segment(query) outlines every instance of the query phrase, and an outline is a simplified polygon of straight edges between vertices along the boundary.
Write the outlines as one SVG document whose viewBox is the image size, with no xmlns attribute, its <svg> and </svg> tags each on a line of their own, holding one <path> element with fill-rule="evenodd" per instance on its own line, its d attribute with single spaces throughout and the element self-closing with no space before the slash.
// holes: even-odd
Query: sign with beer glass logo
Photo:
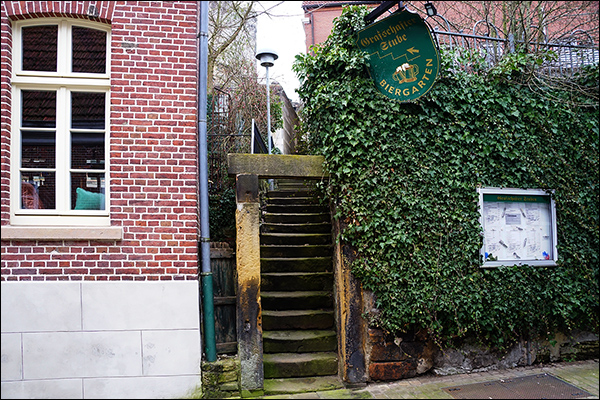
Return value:
<svg viewBox="0 0 600 400">
<path fill-rule="evenodd" d="M 380 92 L 389 98 L 403 102 L 414 100 L 424 95 L 431 89 L 439 71 L 439 55 L 435 44 L 428 27 L 418 14 L 410 12 L 405 9 L 377 22 L 358 32 L 357 43 L 360 49 L 365 53 L 370 55 L 370 74 Z"/>
</svg>

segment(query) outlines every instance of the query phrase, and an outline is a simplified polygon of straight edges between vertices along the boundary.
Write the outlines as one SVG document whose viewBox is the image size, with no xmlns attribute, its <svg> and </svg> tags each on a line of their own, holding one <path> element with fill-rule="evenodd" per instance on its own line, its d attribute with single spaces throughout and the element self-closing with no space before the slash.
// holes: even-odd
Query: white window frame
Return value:
<svg viewBox="0 0 600 400">
<path fill-rule="evenodd" d="M 557 230 L 556 209 L 554 200 L 552 195 L 553 191 L 549 193 L 545 190 L 537 189 L 501 188 L 496 187 L 489 187 L 485 188 L 478 188 L 477 191 L 479 195 L 479 206 L 480 216 L 479 220 L 483 230 L 484 240 L 484 244 L 480 250 L 481 258 L 483 261 L 481 267 L 494 267 L 519 265 L 544 266 L 556 266 L 558 258 L 557 245 Z M 505 259 L 497 260 L 486 260 L 485 250 L 486 248 L 485 244 L 486 224 L 484 220 L 484 196 L 486 194 L 507 196 L 515 198 L 517 203 L 522 202 L 517 199 L 528 196 L 540 196 L 549 197 L 549 230 L 548 235 L 551 242 L 550 247 L 552 253 L 548 259 L 542 259 L 532 260 L 534 259 L 512 260 Z"/>
<path fill-rule="evenodd" d="M 14 22 L 13 28 L 13 40 L 12 107 L 11 161 L 11 225 L 18 226 L 110 226 L 110 165 L 109 161 L 110 95 L 110 49 L 111 37 L 109 25 L 89 21 L 59 18 L 44 18 Z M 56 210 L 43 210 L 21 209 L 21 95 L 22 90 L 49 90 L 57 92 L 56 117 L 56 163 L 55 167 L 56 191 Z M 90 173 L 104 173 L 105 191 L 105 210 L 71 210 L 70 180 L 71 172 L 78 172 L 71 169 L 70 121 L 71 99 L 70 92 L 102 92 L 106 94 L 105 103 L 105 167 L 100 170 L 89 170 Z M 57 56 L 57 72 L 39 71 L 22 71 L 22 28 L 40 25 L 58 25 Z M 71 30 L 74 26 L 106 31 L 106 64 L 105 73 L 70 73 L 72 52 Z"/>
</svg>

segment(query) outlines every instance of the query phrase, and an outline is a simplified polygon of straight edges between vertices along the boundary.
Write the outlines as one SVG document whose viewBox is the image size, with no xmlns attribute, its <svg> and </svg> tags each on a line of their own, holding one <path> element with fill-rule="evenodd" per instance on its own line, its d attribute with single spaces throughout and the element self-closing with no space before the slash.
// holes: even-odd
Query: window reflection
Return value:
<svg viewBox="0 0 600 400">
<path fill-rule="evenodd" d="M 105 159 L 104 132 L 72 132 L 71 137 L 72 154 L 71 161 L 71 169 L 103 169 L 105 166 Z"/>
<path fill-rule="evenodd" d="M 105 210 L 106 206 L 105 191 L 105 177 L 104 173 L 71 173 L 71 209 L 76 210 Z"/>
<path fill-rule="evenodd" d="M 57 49 L 58 25 L 47 25 L 45 26 L 31 26 L 22 28 L 22 70 L 27 71 L 57 71 Z"/>
<path fill-rule="evenodd" d="M 103 31 L 81 27 L 72 27 L 72 44 L 73 48 L 72 59 L 72 72 L 101 73 L 105 73 L 106 69 L 106 33 Z"/>
<path fill-rule="evenodd" d="M 21 131 L 21 145 L 22 153 L 21 164 L 22 168 L 55 168 L 55 155 L 56 149 L 55 132 L 46 132 L 35 131 L 31 132 L 25 131 Z"/>
<path fill-rule="evenodd" d="M 71 100 L 72 111 L 71 116 L 72 120 L 71 127 L 73 129 L 105 129 L 105 93 L 101 92 L 72 92 L 71 96 L 72 102 Z"/>
<path fill-rule="evenodd" d="M 45 128 L 56 128 L 56 91 L 36 91 L 22 90 L 22 127 Z"/>
<path fill-rule="evenodd" d="M 21 209 L 56 209 L 55 198 L 55 191 L 56 185 L 55 172 L 37 171 L 21 172 Z"/>
</svg>

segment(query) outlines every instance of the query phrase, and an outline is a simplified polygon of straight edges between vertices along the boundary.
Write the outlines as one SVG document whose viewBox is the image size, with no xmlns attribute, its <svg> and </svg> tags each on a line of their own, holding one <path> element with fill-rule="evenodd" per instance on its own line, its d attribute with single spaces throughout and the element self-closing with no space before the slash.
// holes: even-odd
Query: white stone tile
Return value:
<svg viewBox="0 0 600 400">
<path fill-rule="evenodd" d="M 199 294 L 198 283 L 193 281 L 147 282 L 82 282 L 83 314 L 83 329 L 88 330 L 120 330 L 143 329 L 199 329 Z"/>
<path fill-rule="evenodd" d="M 21 342 L 21 335 L 17 333 L 1 333 L 1 377 L 2 381 L 14 380 L 18 380 L 22 379 L 22 365 Z"/>
<path fill-rule="evenodd" d="M 200 348 L 200 330 L 182 331 L 169 330 L 167 331 L 142 331 L 143 375 L 175 375 L 198 374 L 200 371 L 201 353 Z"/>
<path fill-rule="evenodd" d="M 137 331 L 116 331 L 111 332 L 73 332 L 31 333 L 23 334 L 23 373 L 24 379 L 40 379 L 86 377 L 121 376 L 133 376 L 142 374 L 141 346 L 141 333 Z"/>
<path fill-rule="evenodd" d="M 1 387 L 1 395 L 2 399 L 30 399 L 34 398 L 39 399 L 79 399 L 83 398 L 83 394 L 82 390 L 83 386 L 81 379 L 61 379 L 57 380 L 38 380 L 28 381 L 2 382 Z"/>
<path fill-rule="evenodd" d="M 82 325 L 81 310 L 80 283 L 76 282 L 1 282 L 1 332 L 27 332 L 80 330 Z"/>
<path fill-rule="evenodd" d="M 201 381 L 199 375 L 194 375 L 190 376 L 156 377 L 105 378 L 107 379 L 84 379 L 84 388 L 85 398 L 103 398 L 126 399 L 190 398 L 188 397 L 196 388 L 200 394 Z"/>
</svg>

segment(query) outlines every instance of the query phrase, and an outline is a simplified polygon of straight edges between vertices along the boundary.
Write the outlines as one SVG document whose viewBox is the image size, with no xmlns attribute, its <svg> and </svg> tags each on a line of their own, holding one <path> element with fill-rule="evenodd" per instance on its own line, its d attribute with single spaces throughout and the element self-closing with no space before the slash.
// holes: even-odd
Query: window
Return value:
<svg viewBox="0 0 600 400">
<path fill-rule="evenodd" d="M 12 109 L 13 123 L 11 149 L 11 225 L 110 225 L 108 210 L 109 186 L 108 137 L 109 129 L 109 53 L 110 33 L 106 26 L 98 23 L 60 19 L 45 19 L 16 22 L 14 32 L 13 63 L 14 69 L 12 78 L 13 94 Z"/>
<path fill-rule="evenodd" d="M 528 265 L 547 266 L 556 265 L 557 258 L 556 242 L 557 238 L 556 229 L 556 215 L 553 197 L 545 191 L 532 189 L 488 188 L 479 188 L 479 202 L 484 238 L 482 250 L 483 267 L 510 265 Z"/>
</svg>

